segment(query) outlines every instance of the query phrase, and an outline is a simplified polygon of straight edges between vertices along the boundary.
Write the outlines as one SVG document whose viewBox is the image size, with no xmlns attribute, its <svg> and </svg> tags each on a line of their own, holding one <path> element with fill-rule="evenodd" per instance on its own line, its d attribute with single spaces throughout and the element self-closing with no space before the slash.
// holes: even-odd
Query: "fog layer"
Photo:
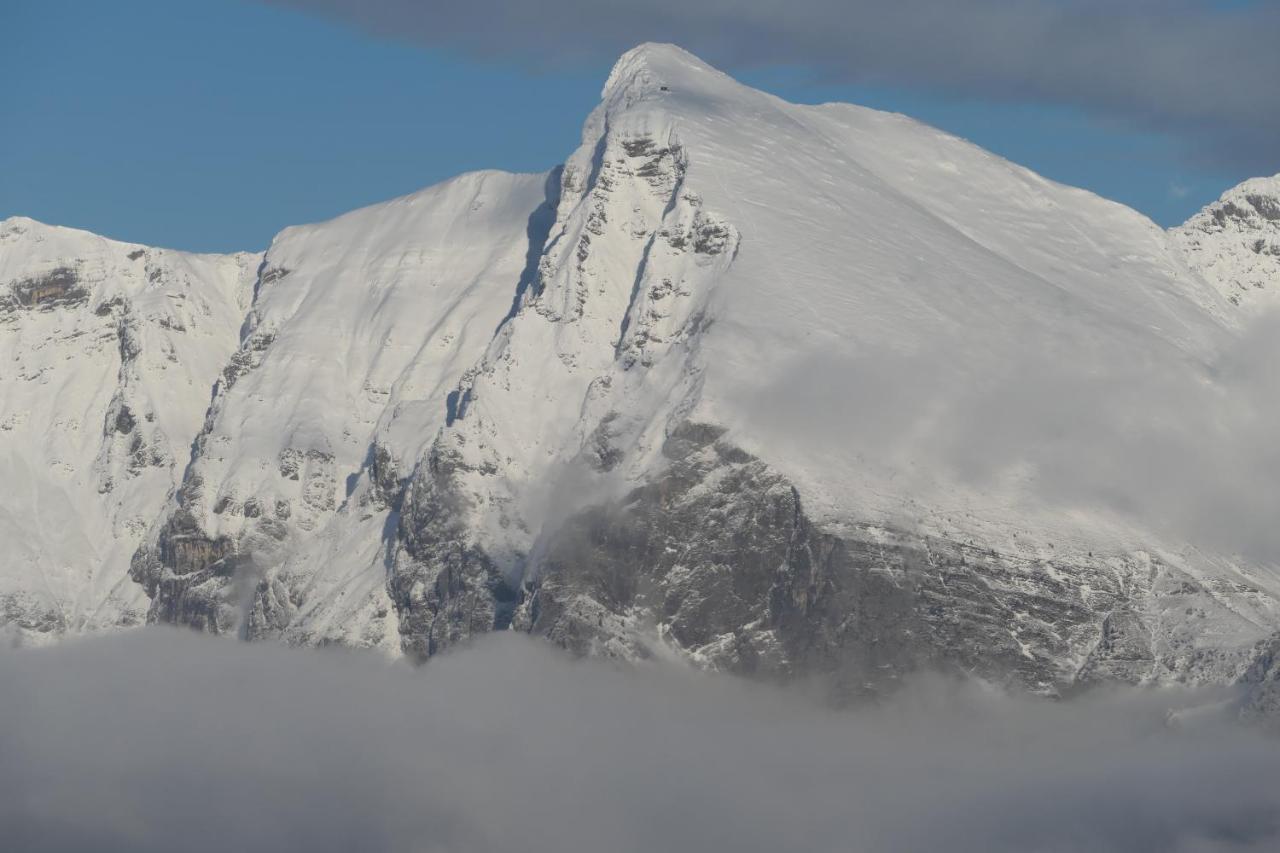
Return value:
<svg viewBox="0 0 1280 853">
<path fill-rule="evenodd" d="M 883 708 L 837 713 L 770 689 L 671 669 L 620 670 L 600 662 L 574 662 L 519 636 L 498 637 L 415 670 L 368 656 L 245 645 L 152 629 L 104 640 L 0 654 L 0 833 L 8 850 L 130 850 L 715 851 L 1272 850 L 1280 843 L 1280 744 L 1223 722 L 1169 728 L 1166 709 L 1191 698 L 1172 694 L 1114 696 L 1060 705 L 1010 698 L 945 682 L 921 682 Z"/>
</svg>

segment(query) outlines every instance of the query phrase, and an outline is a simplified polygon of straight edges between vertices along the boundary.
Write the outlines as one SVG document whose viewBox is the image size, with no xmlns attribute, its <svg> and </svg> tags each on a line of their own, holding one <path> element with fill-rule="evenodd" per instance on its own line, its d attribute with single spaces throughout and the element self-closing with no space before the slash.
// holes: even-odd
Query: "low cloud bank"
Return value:
<svg viewBox="0 0 1280 853">
<path fill-rule="evenodd" d="M 150 629 L 113 638 L 0 654 L 0 831 L 5 849 L 30 851 L 113 850 L 716 851 L 1176 851 L 1275 850 L 1280 843 L 1280 743 L 1224 722 L 1169 728 L 1164 719 L 1170 706 L 1200 698 L 1170 693 L 1115 695 L 1057 705 L 996 695 L 946 682 L 921 681 L 882 708 L 838 713 L 774 690 L 715 677 L 658 668 L 625 671 L 600 662 L 573 662 L 526 638 L 498 637 L 415 670 L 363 655 L 245 645 Z"/>
</svg>

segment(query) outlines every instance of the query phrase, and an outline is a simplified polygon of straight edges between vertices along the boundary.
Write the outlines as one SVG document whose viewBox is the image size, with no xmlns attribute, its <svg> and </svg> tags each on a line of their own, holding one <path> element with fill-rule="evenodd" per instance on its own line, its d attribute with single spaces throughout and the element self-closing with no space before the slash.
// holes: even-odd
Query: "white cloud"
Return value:
<svg viewBox="0 0 1280 853">
<path fill-rule="evenodd" d="M 1280 313 L 1260 317 L 1237 337 L 1224 337 L 1225 346 L 1208 365 L 1181 359 L 1132 358 L 1097 373 L 1095 361 L 1080 364 L 1036 348 L 1006 353 L 982 383 L 955 380 L 938 367 L 955 362 L 964 343 L 944 339 L 914 353 L 865 349 L 854 358 L 829 357 L 793 364 L 753 399 L 740 401 L 761 444 L 788 454 L 830 455 L 855 446 L 863 458 L 921 477 L 918 493 L 939 482 L 1004 493 L 1016 487 L 1019 503 L 1057 513 L 1083 512 L 1126 519 L 1172 543 L 1191 543 L 1225 554 L 1243 554 L 1270 565 L 1280 556 L 1280 488 L 1280 445 L 1274 432 L 1280 413 Z M 825 418 L 809 418 L 811 411 L 826 411 Z"/>
</svg>

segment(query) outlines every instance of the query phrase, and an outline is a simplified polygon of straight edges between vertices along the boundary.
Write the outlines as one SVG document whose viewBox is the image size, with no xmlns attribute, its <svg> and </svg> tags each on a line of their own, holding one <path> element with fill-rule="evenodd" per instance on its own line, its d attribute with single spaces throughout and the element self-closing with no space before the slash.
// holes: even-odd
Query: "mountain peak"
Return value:
<svg viewBox="0 0 1280 853">
<path fill-rule="evenodd" d="M 732 78 L 709 65 L 691 53 L 673 44 L 648 42 L 639 45 L 623 54 L 615 64 L 602 90 L 601 97 L 607 103 L 623 100 L 629 103 L 660 92 L 683 91 L 728 85 L 739 85 Z"/>
<path fill-rule="evenodd" d="M 1262 309 L 1273 307 L 1280 298 L 1280 289 L 1275 285 L 1280 271 L 1280 175 L 1249 179 L 1228 190 L 1216 201 L 1208 205 L 1171 233 L 1182 247 L 1191 266 L 1198 271 L 1234 304 L 1249 302 Z"/>
<path fill-rule="evenodd" d="M 1183 228 L 1197 228 L 1204 231 L 1219 231 L 1229 227 L 1235 230 L 1253 231 L 1274 228 L 1280 230 L 1280 175 L 1249 179 L 1224 192 L 1218 200 L 1208 205 L 1187 222 Z"/>
<path fill-rule="evenodd" d="M 56 227 L 25 216 L 17 215 L 0 220 L 0 235 L 21 235 L 31 231 L 38 231 L 51 230 Z"/>
<path fill-rule="evenodd" d="M 1246 180 L 1224 193 L 1224 198 L 1233 194 L 1269 194 L 1275 196 L 1280 196 L 1280 174 L 1269 176 L 1254 177 Z"/>
</svg>

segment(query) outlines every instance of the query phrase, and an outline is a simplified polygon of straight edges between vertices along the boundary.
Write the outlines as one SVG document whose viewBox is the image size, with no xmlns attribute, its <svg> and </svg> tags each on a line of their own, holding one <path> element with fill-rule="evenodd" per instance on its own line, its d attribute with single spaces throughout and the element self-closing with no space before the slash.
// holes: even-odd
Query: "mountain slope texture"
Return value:
<svg viewBox="0 0 1280 853">
<path fill-rule="evenodd" d="M 1257 683 L 1255 707 L 1266 709 L 1280 627 L 1280 535 L 1276 535 L 1280 348 L 1280 178 L 1250 180 L 1168 233 L 1131 209 L 1049 181 L 965 142 L 901 116 L 840 104 L 797 106 L 743 86 L 674 46 L 642 45 L 617 62 L 575 153 L 548 175 L 477 173 L 321 224 L 284 230 L 264 255 L 198 256 L 122 244 L 17 218 L 0 225 L 0 464 L 9 487 L 0 499 L 0 618 L 15 643 L 40 644 L 63 634 L 162 620 L 249 639 L 370 646 L 421 659 L 491 630 L 524 630 L 579 653 L 638 659 L 659 656 L 771 679 L 819 678 L 840 698 L 883 692 L 912 670 L 942 669 L 1053 695 L 1099 683 Z"/>
</svg>

